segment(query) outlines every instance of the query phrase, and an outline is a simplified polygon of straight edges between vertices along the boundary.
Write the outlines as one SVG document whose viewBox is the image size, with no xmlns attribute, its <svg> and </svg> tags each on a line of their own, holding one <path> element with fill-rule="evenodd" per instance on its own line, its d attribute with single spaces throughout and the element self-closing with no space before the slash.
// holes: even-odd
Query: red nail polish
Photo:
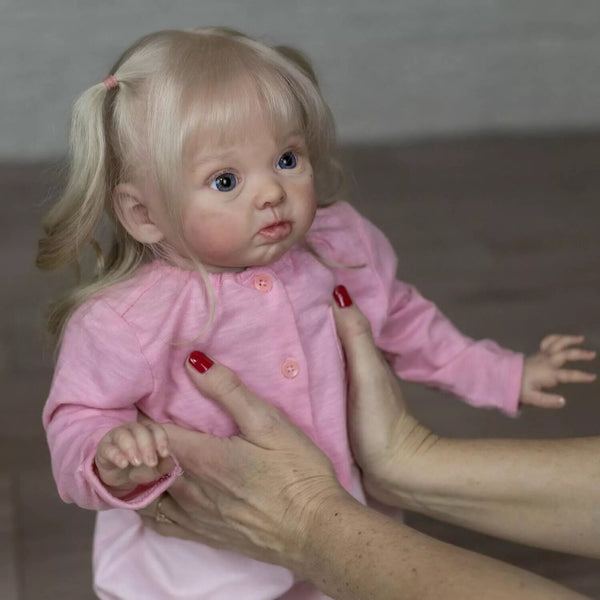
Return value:
<svg viewBox="0 0 600 600">
<path fill-rule="evenodd" d="M 199 351 L 193 351 L 189 356 L 188 360 L 191 365 L 200 373 L 206 373 L 212 366 L 215 363 L 203 353 Z"/>
<path fill-rule="evenodd" d="M 333 296 L 336 302 L 340 308 L 344 308 L 352 305 L 352 301 L 350 296 L 344 285 L 339 285 L 334 289 Z"/>
</svg>

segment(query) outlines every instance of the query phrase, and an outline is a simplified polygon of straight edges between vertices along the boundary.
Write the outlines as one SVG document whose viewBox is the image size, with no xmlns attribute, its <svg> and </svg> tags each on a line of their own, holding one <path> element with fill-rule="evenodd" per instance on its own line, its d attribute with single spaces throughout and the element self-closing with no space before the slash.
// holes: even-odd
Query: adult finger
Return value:
<svg viewBox="0 0 600 600">
<path fill-rule="evenodd" d="M 222 461 L 227 455 L 227 447 L 235 439 L 242 443 L 247 443 L 237 438 L 220 438 L 202 432 L 194 431 L 172 424 L 162 424 L 168 436 L 171 454 L 176 457 L 184 473 L 190 470 L 195 473 L 212 474 L 222 468 Z M 175 485 L 180 478 L 173 482 L 171 487 Z"/>
<path fill-rule="evenodd" d="M 349 405 L 348 422 L 352 447 L 356 458 L 363 469 L 373 470 L 382 455 L 391 444 L 394 434 L 398 432 L 397 424 L 404 418 L 408 424 L 409 419 L 397 378 L 375 345 L 368 320 L 356 305 L 350 302 L 347 290 L 338 287 L 334 293 L 335 304 L 333 310 L 338 334 L 340 338 L 346 355 L 349 384 Z"/>
<path fill-rule="evenodd" d="M 151 503 L 144 508 L 137 511 L 142 520 L 144 525 L 164 536 L 198 541 L 197 535 L 190 529 L 188 524 L 182 525 L 183 520 L 186 516 L 170 498 L 166 493 L 157 498 Z"/>
<path fill-rule="evenodd" d="M 342 344 L 347 361 L 349 379 L 351 383 L 365 384 L 374 380 L 379 377 L 387 378 L 389 374 L 387 363 L 375 345 L 369 321 L 356 305 L 351 300 L 348 292 L 344 286 L 338 286 L 334 291 L 334 316 L 337 332 Z"/>
<path fill-rule="evenodd" d="M 355 393 L 354 401 L 384 401 L 396 411 L 404 411 L 404 401 L 395 375 L 391 371 L 388 364 L 375 344 L 369 321 L 356 305 L 352 302 L 346 289 L 342 286 L 338 286 L 333 294 L 336 301 L 334 307 L 334 316 L 337 332 L 342 344 L 347 360 L 348 376 Z M 341 296 L 342 305 L 339 300 Z"/>
<path fill-rule="evenodd" d="M 173 537 L 199 542 L 217 549 L 238 550 L 233 543 L 240 537 L 228 535 L 229 531 L 220 527 L 219 520 L 221 515 L 208 513 L 205 519 L 199 518 L 197 512 L 192 519 L 167 495 L 162 497 L 160 508 L 160 515 L 150 506 L 138 512 L 145 526 L 164 536 Z M 153 503 L 154 508 L 157 503 Z"/>
<path fill-rule="evenodd" d="M 335 300 L 334 315 L 337 331 L 347 357 L 351 357 L 356 367 L 360 366 L 360 358 L 366 358 L 369 364 L 379 362 L 378 351 L 375 346 L 369 321 L 352 300 L 345 286 L 340 285 L 335 288 L 333 295 Z"/>
<path fill-rule="evenodd" d="M 176 523 L 164 523 L 156 520 L 155 517 L 141 514 L 141 519 L 145 526 L 165 537 L 173 537 L 181 539 L 187 539 L 197 541 L 196 536 Z"/>
<path fill-rule="evenodd" d="M 215 362 L 199 351 L 193 351 L 186 362 L 186 367 L 189 375 L 196 386 L 203 394 L 215 401 L 228 412 L 237 424 L 241 434 L 244 438 L 262 447 L 269 446 L 270 439 L 277 438 L 282 431 L 288 432 L 295 429 L 279 411 L 248 390 L 236 374 L 222 364 Z"/>
</svg>

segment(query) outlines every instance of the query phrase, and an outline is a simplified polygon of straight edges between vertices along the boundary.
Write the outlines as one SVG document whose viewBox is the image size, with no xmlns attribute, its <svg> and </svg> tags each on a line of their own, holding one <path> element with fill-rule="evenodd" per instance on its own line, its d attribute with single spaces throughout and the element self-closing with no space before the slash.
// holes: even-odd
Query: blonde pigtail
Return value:
<svg viewBox="0 0 600 600">
<path fill-rule="evenodd" d="M 74 266 L 79 275 L 79 259 L 84 249 L 90 244 L 96 255 L 98 273 L 103 270 L 104 261 L 99 244 L 94 238 L 102 219 L 110 191 L 112 178 L 108 173 L 106 133 L 104 110 L 107 88 L 104 82 L 91 87 L 82 94 L 74 105 L 70 134 L 70 169 L 64 191 L 42 221 L 42 225 L 45 235 L 39 241 L 35 266 L 43 270 L 52 270 L 65 266 Z M 89 294 L 85 289 L 77 289 L 51 307 L 48 314 L 48 327 L 51 333 L 60 335 L 64 324 L 71 313 Z"/>
<path fill-rule="evenodd" d="M 106 93 L 105 85 L 101 83 L 90 88 L 80 96 L 74 107 L 70 137 L 70 169 L 66 186 L 61 196 L 42 221 L 45 236 L 39 240 L 36 264 L 41 270 L 51 270 L 76 262 L 84 246 L 90 242 L 101 220 L 108 192 L 106 169 L 106 146 L 103 116 L 103 106 Z"/>
</svg>

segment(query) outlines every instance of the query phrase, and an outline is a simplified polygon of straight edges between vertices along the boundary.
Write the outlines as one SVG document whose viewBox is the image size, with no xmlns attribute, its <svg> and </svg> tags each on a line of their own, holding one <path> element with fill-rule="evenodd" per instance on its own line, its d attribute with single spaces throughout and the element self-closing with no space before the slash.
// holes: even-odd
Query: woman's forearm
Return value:
<svg viewBox="0 0 600 600">
<path fill-rule="evenodd" d="M 397 600 L 419 598 L 419 600 L 438 599 L 443 596 L 446 600 L 497 599 L 517 598 L 524 600 L 576 599 L 582 597 L 542 578 L 498 561 L 432 539 L 359 504 L 350 498 L 342 500 L 336 498 L 322 506 L 310 531 L 305 551 L 306 556 L 302 575 L 316 584 L 326 593 L 337 600 Z"/>
<path fill-rule="evenodd" d="M 600 558 L 600 437 L 556 440 L 461 440 L 431 437 L 432 441 L 412 445 L 415 450 L 409 456 L 397 454 L 396 468 L 388 471 L 385 482 L 378 481 L 377 486 L 384 491 L 385 501 L 447 521 L 515 541 L 545 548 Z"/>
<path fill-rule="evenodd" d="M 349 414 L 348 423 L 353 453 L 363 472 L 363 482 L 367 490 L 382 502 L 407 508 L 498 536 L 542 547 L 600 558 L 600 437 L 568 440 L 457 440 L 440 438 L 418 422 L 407 410 L 399 384 L 382 355 L 375 347 L 369 323 L 353 304 L 334 310 L 337 328 L 345 350 L 349 377 Z"/>
</svg>

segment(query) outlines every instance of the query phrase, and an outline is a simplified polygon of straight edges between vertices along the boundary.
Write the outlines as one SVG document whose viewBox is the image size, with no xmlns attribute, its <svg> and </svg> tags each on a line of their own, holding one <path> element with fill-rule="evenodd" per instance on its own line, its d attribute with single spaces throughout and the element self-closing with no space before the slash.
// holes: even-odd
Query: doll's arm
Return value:
<svg viewBox="0 0 600 600">
<path fill-rule="evenodd" d="M 341 280 L 357 300 L 372 324 L 376 343 L 386 354 L 397 375 L 405 379 L 425 383 L 453 393 L 472 405 L 480 407 L 495 407 L 510 415 L 516 415 L 523 367 L 523 355 L 502 348 L 490 340 L 476 341 L 462 334 L 431 301 L 424 298 L 415 288 L 396 278 L 397 260 L 394 250 L 382 232 L 365 219 L 354 213 L 353 229 L 359 234 L 366 256 L 366 268 L 343 272 Z"/>
<path fill-rule="evenodd" d="M 502 348 L 491 340 L 474 340 L 462 334 L 433 303 L 423 298 L 415 288 L 396 280 L 391 286 L 388 317 L 376 340 L 378 345 L 386 354 L 397 375 L 406 380 L 422 382 L 450 392 L 474 406 L 498 408 L 509 415 L 516 414 L 519 400 L 523 365 L 522 355 Z"/>
<path fill-rule="evenodd" d="M 152 392 L 153 384 L 152 373 L 140 349 L 137 339 L 126 322 L 101 300 L 79 310 L 70 320 L 64 335 L 49 397 L 44 410 L 43 419 L 51 455 L 53 472 L 61 498 L 66 502 L 74 502 L 85 508 L 100 510 L 113 507 L 132 508 L 142 507 L 167 488 L 173 477 L 180 473 L 177 468 L 154 484 L 130 495 L 125 499 L 118 499 L 99 478 L 93 463 L 100 440 L 112 429 L 137 420 L 136 402 Z"/>
</svg>

